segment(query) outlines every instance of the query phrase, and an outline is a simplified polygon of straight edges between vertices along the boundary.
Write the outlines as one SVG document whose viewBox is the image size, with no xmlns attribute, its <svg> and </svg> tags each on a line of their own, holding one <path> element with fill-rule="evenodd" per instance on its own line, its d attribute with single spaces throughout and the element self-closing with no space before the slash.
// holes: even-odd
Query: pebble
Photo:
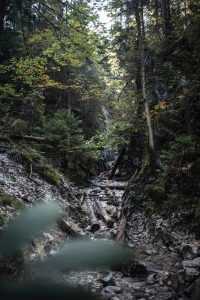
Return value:
<svg viewBox="0 0 200 300">
<path fill-rule="evenodd" d="M 107 274 L 107 275 L 100 278 L 101 282 L 105 285 L 114 286 L 114 282 L 113 275 L 114 274 L 111 273 Z"/>
<path fill-rule="evenodd" d="M 112 293 L 117 294 L 121 293 L 121 288 L 116 286 L 106 286 L 103 290 L 107 293 L 114 294 Z"/>
</svg>

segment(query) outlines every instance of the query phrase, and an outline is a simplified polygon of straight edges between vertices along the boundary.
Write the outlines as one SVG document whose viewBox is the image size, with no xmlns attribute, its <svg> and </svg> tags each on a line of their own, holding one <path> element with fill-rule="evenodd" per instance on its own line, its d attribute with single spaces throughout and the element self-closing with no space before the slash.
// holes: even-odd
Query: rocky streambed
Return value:
<svg viewBox="0 0 200 300">
<path fill-rule="evenodd" d="M 119 271 L 110 270 L 76 273 L 71 274 L 65 279 L 74 283 L 89 287 L 93 291 L 104 295 L 105 299 L 120 300 L 136 300 L 134 299 L 147 300 L 192 299 L 192 292 L 199 283 L 198 282 L 200 267 L 200 244 L 194 237 L 186 232 L 176 230 L 176 220 L 164 220 L 159 216 L 154 215 L 148 218 L 142 213 L 133 211 L 129 212 L 125 230 L 126 242 L 129 247 L 135 250 L 135 254 L 136 258 L 131 265 Z M 121 229 L 119 227 L 123 203 L 123 196 L 126 183 L 124 182 L 106 180 L 106 178 L 96 178 L 90 187 L 85 190 L 86 195 L 94 205 L 97 198 L 106 211 L 114 221 L 112 228 L 106 226 L 105 221 L 99 216 L 100 229 L 95 232 L 91 232 L 91 225 L 87 226 L 84 230 L 92 239 L 96 239 L 100 238 L 117 240 Z M 83 206 L 87 215 L 87 206 L 83 201 Z"/>
<path fill-rule="evenodd" d="M 91 184 L 88 188 L 71 190 L 65 179 L 61 178 L 59 186 L 52 186 L 37 174 L 33 173 L 31 178 L 20 164 L 13 160 L 6 154 L 0 154 L 0 186 L 3 191 L 15 197 L 18 202 L 27 205 L 40 201 L 48 201 L 57 200 L 62 208 L 62 216 L 58 224 L 43 234 L 41 239 L 34 239 L 26 255 L 27 261 L 40 257 L 44 257 L 48 255 L 54 255 L 59 249 L 59 245 L 64 240 L 85 235 L 92 239 L 110 239 L 122 241 L 121 236 L 124 235 L 124 239 L 129 247 L 135 250 L 135 262 L 120 270 L 101 270 L 78 272 L 73 272 L 63 275 L 64 282 L 73 285 L 80 285 L 91 290 L 107 299 L 118 300 L 147 300 L 192 299 L 199 300 L 198 295 L 195 299 L 194 294 L 199 285 L 200 263 L 200 245 L 198 240 L 186 232 L 177 230 L 176 220 L 164 220 L 159 216 L 154 215 L 148 218 L 141 212 L 135 211 L 132 206 L 126 208 L 126 217 L 124 221 L 123 208 L 124 203 L 123 196 L 127 182 L 106 179 L 106 177 L 100 176 L 92 180 Z M 12 205 L 0 202 L 0 213 L 8 219 L 15 213 Z M 91 219 L 97 225 L 92 229 Z M 93 214 L 87 214 L 92 208 Z"/>
</svg>

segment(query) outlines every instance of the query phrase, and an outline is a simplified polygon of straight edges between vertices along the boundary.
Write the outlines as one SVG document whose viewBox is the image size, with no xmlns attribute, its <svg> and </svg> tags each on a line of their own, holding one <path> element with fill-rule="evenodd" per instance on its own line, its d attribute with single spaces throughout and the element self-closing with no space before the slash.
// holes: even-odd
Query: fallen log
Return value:
<svg viewBox="0 0 200 300">
<path fill-rule="evenodd" d="M 58 226 L 67 234 L 75 238 L 79 238 L 84 235 L 84 232 L 83 231 L 79 226 L 72 222 L 67 221 L 63 219 L 59 219 L 57 222 Z"/>
<path fill-rule="evenodd" d="M 104 188 L 114 189 L 119 190 L 125 190 L 128 184 L 126 183 L 128 182 L 119 182 L 116 184 L 112 184 L 106 183 L 108 184 L 103 184 L 96 182 L 93 181 L 92 184 L 97 187 Z"/>
<path fill-rule="evenodd" d="M 47 140 L 46 138 L 35 136 L 29 135 L 31 136 L 27 135 L 23 135 L 13 134 L 12 133 L 11 138 L 23 139 L 37 142 L 46 142 Z"/>
<path fill-rule="evenodd" d="M 103 207 L 99 200 L 97 199 L 95 199 L 95 202 L 99 211 L 100 214 L 103 219 L 108 227 L 108 228 L 112 228 L 114 223 L 113 219 L 111 218 Z"/>
<path fill-rule="evenodd" d="M 124 244 L 126 240 L 126 218 L 123 216 L 120 221 L 117 231 L 117 234 L 116 241 L 120 243 Z"/>
<path fill-rule="evenodd" d="M 86 196 L 85 200 L 87 207 L 87 211 L 91 227 L 91 232 L 93 233 L 99 230 L 100 229 L 100 225 L 94 212 L 94 207 L 93 209 L 92 201 L 87 197 Z"/>
</svg>

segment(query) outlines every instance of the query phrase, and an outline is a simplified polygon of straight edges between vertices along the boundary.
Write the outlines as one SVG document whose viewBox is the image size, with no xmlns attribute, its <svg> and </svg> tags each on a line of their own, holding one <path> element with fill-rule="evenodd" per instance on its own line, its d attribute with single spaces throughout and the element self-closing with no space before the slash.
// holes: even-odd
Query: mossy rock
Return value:
<svg viewBox="0 0 200 300">
<path fill-rule="evenodd" d="M 2 190 L 0 190 L 0 203 L 4 206 L 10 206 L 16 209 L 17 210 L 19 210 L 23 208 L 23 204 L 20 202 L 14 197 L 8 194 Z"/>
<path fill-rule="evenodd" d="M 60 182 L 60 176 L 58 172 L 54 169 L 50 167 L 43 167 L 41 173 L 42 177 L 48 182 L 53 185 L 58 186 Z"/>
</svg>

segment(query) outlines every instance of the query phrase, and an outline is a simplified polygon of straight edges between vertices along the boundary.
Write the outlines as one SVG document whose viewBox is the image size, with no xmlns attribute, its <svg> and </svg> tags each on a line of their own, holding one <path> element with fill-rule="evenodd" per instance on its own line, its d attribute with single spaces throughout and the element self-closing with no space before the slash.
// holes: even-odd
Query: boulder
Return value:
<svg viewBox="0 0 200 300">
<path fill-rule="evenodd" d="M 120 294 L 121 292 L 121 288 L 116 286 L 107 286 L 103 289 L 106 293 L 113 294 Z"/>
</svg>

